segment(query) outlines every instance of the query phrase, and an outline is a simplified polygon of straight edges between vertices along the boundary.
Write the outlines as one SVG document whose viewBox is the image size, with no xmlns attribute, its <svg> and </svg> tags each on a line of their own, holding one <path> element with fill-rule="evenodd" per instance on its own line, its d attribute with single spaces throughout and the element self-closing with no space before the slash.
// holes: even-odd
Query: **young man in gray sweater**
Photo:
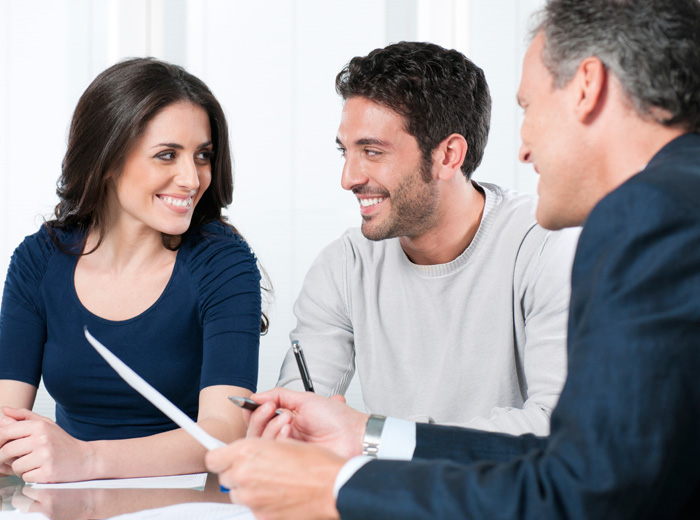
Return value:
<svg viewBox="0 0 700 520">
<path fill-rule="evenodd" d="M 566 333 L 571 265 L 578 231 L 548 232 L 535 221 L 536 198 L 470 179 L 482 158 L 489 131 L 491 100 L 483 71 L 460 53 L 431 44 L 402 42 L 353 59 L 336 78 L 336 89 L 345 101 L 336 139 L 345 161 L 341 185 L 357 197 L 362 218 L 362 229 L 351 229 L 323 250 L 310 269 L 294 309 L 298 322 L 290 337 L 302 345 L 316 391 L 326 396 L 345 393 L 357 366 L 366 411 L 404 419 L 461 425 L 498 432 L 548 434 L 550 414 L 557 402 L 566 374 Z M 278 385 L 303 390 L 292 351 L 284 359 Z"/>
</svg>

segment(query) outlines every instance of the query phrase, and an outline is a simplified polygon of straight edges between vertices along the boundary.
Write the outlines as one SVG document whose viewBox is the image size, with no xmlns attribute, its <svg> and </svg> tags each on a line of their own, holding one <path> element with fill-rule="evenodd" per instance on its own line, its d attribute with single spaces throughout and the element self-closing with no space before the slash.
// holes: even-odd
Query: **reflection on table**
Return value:
<svg viewBox="0 0 700 520">
<path fill-rule="evenodd" d="M 122 514 L 163 507 L 176 504 L 198 502 L 230 503 L 228 494 L 220 490 L 217 476 L 209 474 L 204 489 L 88 489 L 35 489 L 16 477 L 0 477 L 0 497 L 2 501 L 1 511 L 19 511 L 23 513 L 41 513 L 52 520 L 76 520 L 103 519 Z"/>
</svg>

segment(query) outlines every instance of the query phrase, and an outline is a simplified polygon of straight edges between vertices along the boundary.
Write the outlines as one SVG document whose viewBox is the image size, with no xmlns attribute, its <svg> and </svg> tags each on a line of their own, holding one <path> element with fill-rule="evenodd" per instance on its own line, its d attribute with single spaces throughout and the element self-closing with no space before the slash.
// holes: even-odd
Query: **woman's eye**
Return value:
<svg viewBox="0 0 700 520">
<path fill-rule="evenodd" d="M 196 159 L 201 162 L 209 162 L 215 153 L 211 150 L 202 150 L 204 151 L 200 151 L 196 156 Z"/>
<path fill-rule="evenodd" d="M 175 156 L 174 152 L 173 152 L 167 151 L 169 152 L 163 152 L 155 156 L 159 159 L 160 159 L 168 161 L 173 160 Z"/>
</svg>

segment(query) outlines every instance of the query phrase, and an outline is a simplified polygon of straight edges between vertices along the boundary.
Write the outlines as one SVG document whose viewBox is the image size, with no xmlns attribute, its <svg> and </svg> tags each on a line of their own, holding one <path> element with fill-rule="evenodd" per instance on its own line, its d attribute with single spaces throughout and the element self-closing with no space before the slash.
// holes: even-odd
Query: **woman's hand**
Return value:
<svg viewBox="0 0 700 520">
<path fill-rule="evenodd" d="M 15 475 L 10 465 L 13 460 L 4 460 L 0 454 L 0 476 L 7 475 Z M 10 424 L 17 422 L 12 418 L 5 416 L 0 410 L 0 436 L 2 435 L 3 427 Z M 0 444 L 0 448 L 3 446 Z"/>
<path fill-rule="evenodd" d="M 26 409 L 16 409 L 8 407 L 1 409 L 5 416 L 0 425 L 0 471 L 9 466 L 11 473 L 17 475 L 27 482 L 63 482 L 89 479 L 93 473 L 93 464 L 92 449 L 89 443 L 73 438 L 51 420 Z"/>
</svg>

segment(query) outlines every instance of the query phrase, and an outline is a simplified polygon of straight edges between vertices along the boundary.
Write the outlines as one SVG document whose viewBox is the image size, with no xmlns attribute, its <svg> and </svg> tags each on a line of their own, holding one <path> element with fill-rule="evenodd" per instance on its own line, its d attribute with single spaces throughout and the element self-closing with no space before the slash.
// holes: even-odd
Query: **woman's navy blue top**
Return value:
<svg viewBox="0 0 700 520">
<path fill-rule="evenodd" d="M 199 390 L 212 385 L 233 385 L 256 391 L 261 317 L 260 276 L 255 257 L 246 242 L 223 224 L 211 223 L 203 226 L 199 233 L 186 237 L 178 250 L 171 278 L 158 300 L 148 309 L 134 318 L 122 321 L 111 321 L 92 314 L 79 301 L 74 284 L 74 272 L 79 256 L 63 252 L 50 237 L 46 227 L 26 238 L 14 252 L 7 274 L 0 312 L 0 379 L 18 380 L 38 387 L 42 374 L 47 390 L 56 402 L 56 423 L 71 435 L 82 440 L 113 439 L 141 437 L 175 429 L 176 425 L 123 381 L 88 343 L 83 332 L 84 326 L 116 355 L 192 418 L 197 419 Z M 54 231 L 62 245 L 78 244 L 82 237 L 76 232 Z M 221 407 L 232 406 L 227 402 L 221 402 Z"/>
</svg>

